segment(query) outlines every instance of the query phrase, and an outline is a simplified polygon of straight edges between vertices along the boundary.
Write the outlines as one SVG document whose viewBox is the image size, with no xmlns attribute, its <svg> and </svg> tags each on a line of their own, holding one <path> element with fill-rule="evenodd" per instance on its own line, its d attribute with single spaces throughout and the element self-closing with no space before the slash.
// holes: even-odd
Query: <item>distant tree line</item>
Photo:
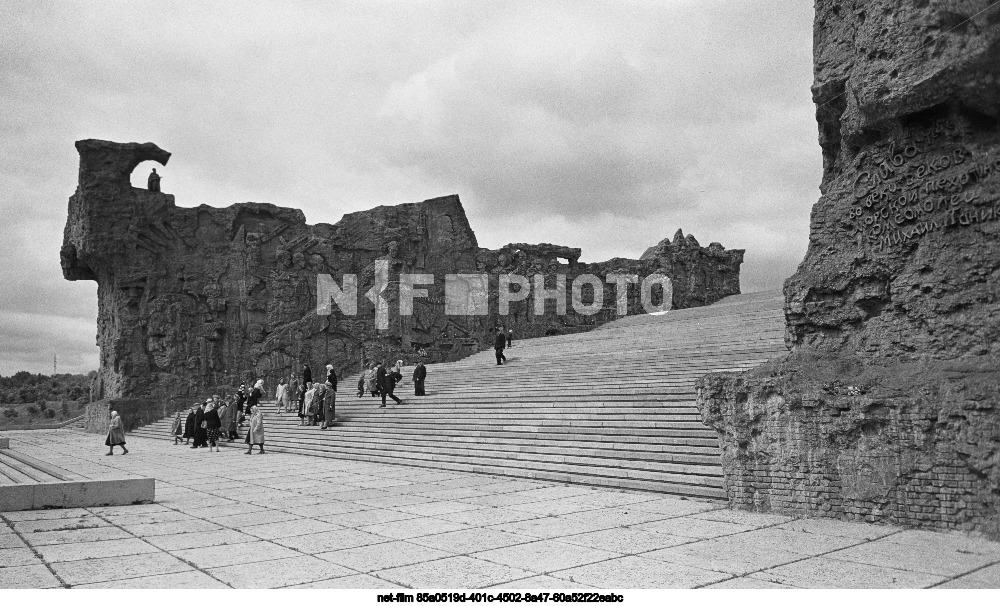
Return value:
<svg viewBox="0 0 1000 606">
<path fill-rule="evenodd" d="M 3 417 L 0 424 L 15 424 L 22 421 L 17 417 L 28 416 L 27 422 L 34 418 L 43 419 L 67 418 L 77 415 L 89 398 L 89 387 L 97 371 L 91 371 L 88 375 L 60 374 L 53 375 L 33 374 L 23 370 L 9 377 L 0 376 L 0 405 Z"/>
</svg>

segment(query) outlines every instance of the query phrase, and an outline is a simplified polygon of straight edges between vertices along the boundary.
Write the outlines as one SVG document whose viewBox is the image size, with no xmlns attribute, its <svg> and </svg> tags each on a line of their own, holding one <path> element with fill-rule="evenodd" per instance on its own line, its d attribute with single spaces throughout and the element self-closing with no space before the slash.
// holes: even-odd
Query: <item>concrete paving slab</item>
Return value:
<svg viewBox="0 0 1000 606">
<path fill-rule="evenodd" d="M 148 553 L 153 553 L 159 551 L 156 547 L 140 539 L 132 538 L 106 541 L 45 545 L 37 547 L 38 552 L 46 562 L 51 563 Z"/>
<path fill-rule="evenodd" d="M 291 586 L 288 588 L 295 589 L 391 589 L 393 590 L 404 589 L 403 586 L 383 580 L 367 574 L 354 574 L 356 575 L 344 576 L 322 581 Z"/>
<path fill-rule="evenodd" d="M 959 550 L 943 545 L 917 545 L 893 542 L 883 539 L 846 548 L 826 555 L 830 559 L 843 560 L 918 572 L 924 572 L 946 577 L 951 577 L 970 572 L 1000 560 L 1000 553 L 977 553 L 968 549 Z"/>
<path fill-rule="evenodd" d="M 657 499 L 635 503 L 634 508 L 641 511 L 646 511 L 654 513 L 663 513 L 671 517 L 685 516 L 708 511 L 725 508 L 724 503 L 699 501 L 677 498 L 679 497 L 666 497 Z"/>
<path fill-rule="evenodd" d="M 250 542 L 220 545 L 172 551 L 170 553 L 202 569 L 238 564 L 244 564 L 293 557 L 301 554 L 289 548 L 266 541 Z"/>
<path fill-rule="evenodd" d="M 860 588 L 867 589 L 890 588 L 918 588 L 929 587 L 946 579 L 944 577 L 927 573 L 906 571 L 822 557 L 816 557 L 781 566 L 754 574 L 755 578 L 802 587 L 819 588 Z"/>
<path fill-rule="evenodd" d="M 468 529 L 467 525 L 436 518 L 418 517 L 409 519 L 362 526 L 357 529 L 393 539 L 407 539 L 429 535 Z"/>
<path fill-rule="evenodd" d="M 392 539 L 387 537 L 349 528 L 300 536 L 275 539 L 274 542 L 294 549 L 303 553 L 314 554 L 375 544 L 388 542 Z"/>
<path fill-rule="evenodd" d="M 980 569 L 954 579 L 948 581 L 938 586 L 939 588 L 992 589 L 1000 589 L 1000 562 Z"/>
<path fill-rule="evenodd" d="M 495 529 L 513 533 L 537 537 L 543 539 L 562 537 L 605 529 L 603 524 L 590 524 L 573 520 L 568 520 L 558 517 L 543 517 L 523 521 L 494 525 Z"/>
<path fill-rule="evenodd" d="M 768 514 L 726 509 L 717 509 L 691 515 L 694 518 L 725 522 L 747 526 L 755 528 L 760 528 L 782 524 L 792 521 L 794 517 L 774 514 Z"/>
<path fill-rule="evenodd" d="M 247 588 L 275 588 L 325 580 L 336 577 L 354 575 L 357 571 L 308 555 L 294 557 L 273 561 L 254 562 L 214 568 L 207 570 L 211 575 L 234 587 Z"/>
<path fill-rule="evenodd" d="M 969 536 L 958 533 L 947 533 L 918 530 L 904 530 L 885 537 L 884 541 L 923 548 L 952 550 L 957 551 L 969 551 L 976 554 L 987 555 L 993 555 L 1000 559 L 1000 542 L 990 540 L 980 537 Z"/>
<path fill-rule="evenodd" d="M 24 566 L 41 563 L 30 548 L 24 547 L 15 547 L 0 550 L 0 568 L 6 568 Z"/>
<path fill-rule="evenodd" d="M 448 558 L 395 568 L 387 569 L 374 573 L 378 578 L 417 589 L 439 588 L 444 589 L 477 589 L 532 576 L 533 574 L 525 570 L 465 556 L 455 556 Z"/>
<path fill-rule="evenodd" d="M 664 514 L 658 513 L 646 512 L 629 508 L 611 508 L 590 510 L 569 514 L 560 514 L 558 518 L 595 527 L 608 528 L 625 527 L 664 519 Z"/>
<path fill-rule="evenodd" d="M 900 532 L 901 528 L 892 526 L 850 522 L 827 518 L 800 518 L 781 524 L 781 528 L 805 533 L 854 538 L 865 540 L 870 540 Z"/>
<path fill-rule="evenodd" d="M 795 588 L 793 586 L 757 578 L 751 575 L 743 577 L 739 577 L 707 585 L 706 588 L 713 589 L 790 589 Z"/>
<path fill-rule="evenodd" d="M 118 527 L 136 536 L 148 537 L 187 533 L 201 533 L 223 529 L 221 525 L 207 520 L 195 518 L 190 520 L 171 522 L 166 522 L 143 524 L 124 524 Z"/>
<path fill-rule="evenodd" d="M 501 507 L 478 507 L 468 510 L 452 512 L 439 516 L 443 519 L 475 526 L 485 526 L 529 520 L 544 517 L 540 515 Z"/>
<path fill-rule="evenodd" d="M 67 508 L 65 509 L 31 510 L 21 511 L 10 511 L 0 513 L 0 518 L 13 522 L 31 520 L 63 519 L 84 517 L 93 515 L 88 509 L 80 508 Z"/>
<path fill-rule="evenodd" d="M 109 527 L 108 523 L 96 516 L 89 516 L 85 517 L 77 517 L 56 519 L 36 520 L 13 522 L 13 527 L 16 533 L 32 533 L 53 531 L 60 530 L 78 530 L 90 528 L 94 528 Z"/>
<path fill-rule="evenodd" d="M 476 558 L 486 560 L 543 574 L 619 557 L 618 553 L 552 540 L 544 540 L 475 553 Z"/>
<path fill-rule="evenodd" d="M 382 543 L 318 554 L 315 557 L 347 567 L 356 571 L 365 573 L 455 556 L 454 553 L 404 541 L 393 541 L 386 543 Z"/>
<path fill-rule="evenodd" d="M 229 587 L 201 571 L 194 570 L 190 571 L 135 578 L 83 584 L 74 587 L 80 589 L 223 589 Z"/>
<path fill-rule="evenodd" d="M 167 553 L 161 552 L 63 562 L 51 563 L 52 570 L 69 585 L 74 585 L 152 576 L 194 570 L 192 567 Z"/>
<path fill-rule="evenodd" d="M 724 537 L 720 539 L 705 540 L 648 552 L 641 554 L 646 558 L 677 563 L 713 571 L 723 572 L 732 575 L 743 575 L 803 559 L 803 555 L 774 547 L 760 547 L 753 549 L 745 549 L 742 543 L 724 540 L 730 537 Z"/>
<path fill-rule="evenodd" d="M 231 514 L 227 511 L 220 511 L 216 513 L 220 514 L 212 518 L 213 522 L 222 526 L 235 529 L 262 524 L 302 520 L 301 516 L 283 511 L 268 509 L 259 512 L 239 514 Z"/>
<path fill-rule="evenodd" d="M 20 548 L 28 546 L 19 536 L 15 535 L 11 529 L 9 533 L 0 533 L 0 549 Z"/>
<path fill-rule="evenodd" d="M 864 539 L 827 535 L 811 535 L 804 533 L 787 530 L 780 526 L 756 529 L 740 534 L 727 537 L 727 543 L 745 550 L 754 551 L 758 549 L 770 550 L 775 548 L 804 555 L 818 555 L 837 550 L 862 543 Z"/>
<path fill-rule="evenodd" d="M 450 501 L 440 501 L 428 499 L 428 502 L 392 507 L 402 512 L 420 516 L 437 516 L 445 518 L 449 518 L 449 514 L 465 511 L 469 511 L 483 508 L 474 505 Z"/>
<path fill-rule="evenodd" d="M 754 529 L 749 526 L 688 517 L 682 518 L 671 518 L 634 525 L 633 528 L 677 536 L 707 539 L 744 532 Z"/>
<path fill-rule="evenodd" d="M 679 545 L 696 540 L 689 537 L 683 537 L 628 528 L 615 528 L 562 537 L 558 539 L 563 542 L 610 551 L 625 555 L 633 555 Z"/>
<path fill-rule="evenodd" d="M 691 588 L 726 579 L 732 576 L 726 573 L 715 572 L 675 563 L 649 559 L 642 556 L 626 556 L 621 558 L 603 561 L 556 572 L 552 576 L 597 587 L 613 588 L 622 587 L 641 589 L 672 588 Z"/>
<path fill-rule="evenodd" d="M 411 543 L 448 551 L 454 554 L 467 554 L 510 546 L 538 540 L 537 538 L 510 533 L 488 528 L 470 528 L 468 529 L 425 536 L 410 539 Z"/>
<path fill-rule="evenodd" d="M 111 540 L 133 538 L 130 534 L 119 528 L 110 526 L 99 528 L 89 528 L 77 530 L 68 530 L 30 533 L 22 535 L 23 540 L 35 547 L 47 545 Z"/>
<path fill-rule="evenodd" d="M 552 590 L 565 589 L 569 590 L 592 589 L 590 586 L 575 582 L 546 575 L 538 575 L 527 578 L 491 586 L 489 590 L 503 590 L 507 589 L 524 591 L 527 590 Z"/>
<path fill-rule="evenodd" d="M 160 549 L 168 551 L 174 551 L 199 547 L 207 547 L 257 541 L 257 537 L 230 529 L 222 529 L 213 531 L 175 534 L 168 534 L 160 536 L 148 536 L 142 539 Z"/>
<path fill-rule="evenodd" d="M 555 499 L 538 501 L 521 504 L 515 504 L 508 507 L 510 509 L 543 515 L 557 515 L 574 513 L 591 510 L 600 509 L 601 504 L 585 499 L 566 499 Z"/>
<path fill-rule="evenodd" d="M 62 583 L 53 575 L 45 565 L 40 563 L 25 566 L 0 568 L 0 589 L 41 589 L 62 587 Z"/>
<path fill-rule="evenodd" d="M 354 528 L 376 524 L 384 524 L 404 520 L 413 519 L 419 516 L 413 515 L 394 510 L 376 509 L 367 509 L 360 511 L 351 513 L 332 515 L 325 517 L 325 521 L 345 527 Z"/>
<path fill-rule="evenodd" d="M 244 533 L 262 539 L 269 540 L 288 537 L 292 537 L 332 531 L 344 528 L 340 526 L 313 519 L 304 519 L 300 518 L 287 521 L 247 526 L 240 529 Z"/>
</svg>

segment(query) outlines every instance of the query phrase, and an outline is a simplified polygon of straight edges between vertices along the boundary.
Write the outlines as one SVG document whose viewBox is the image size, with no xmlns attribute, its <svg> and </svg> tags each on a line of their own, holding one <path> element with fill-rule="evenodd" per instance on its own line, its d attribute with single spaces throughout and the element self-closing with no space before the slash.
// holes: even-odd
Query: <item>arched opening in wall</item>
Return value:
<svg viewBox="0 0 1000 606">
<path fill-rule="evenodd" d="M 130 175 L 130 182 L 132 187 L 140 189 L 149 189 L 150 182 L 150 178 L 154 168 L 158 176 L 163 177 L 163 165 L 155 161 L 147 160 L 137 165 Z M 162 192 L 162 185 L 166 184 L 165 180 L 160 183 Z"/>
</svg>

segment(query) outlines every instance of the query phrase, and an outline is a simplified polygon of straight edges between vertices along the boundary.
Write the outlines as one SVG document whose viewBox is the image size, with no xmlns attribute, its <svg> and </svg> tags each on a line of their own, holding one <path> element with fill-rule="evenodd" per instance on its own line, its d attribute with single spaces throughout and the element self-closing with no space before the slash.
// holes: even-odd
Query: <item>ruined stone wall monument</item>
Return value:
<svg viewBox="0 0 1000 606">
<path fill-rule="evenodd" d="M 491 347 L 495 325 L 513 328 L 516 339 L 587 330 L 618 316 L 615 284 L 602 286 L 603 306 L 593 314 L 560 313 L 554 301 L 546 301 L 545 314 L 534 314 L 534 297 L 511 303 L 508 316 L 498 316 L 497 291 L 501 275 L 542 276 L 546 289 L 554 289 L 561 274 L 570 282 L 580 274 L 665 274 L 672 279 L 672 307 L 702 306 L 738 292 L 743 250 L 725 250 L 718 242 L 702 248 L 692 235 L 677 234 L 648 249 L 640 259 L 614 259 L 601 263 L 579 263 L 580 249 L 548 244 L 511 244 L 494 251 L 479 247 L 457 195 L 348 214 L 337 224 L 307 225 L 301 210 L 256 203 L 239 203 L 225 208 L 176 206 L 172 194 L 131 187 L 130 174 L 143 160 L 166 164 L 170 155 L 155 145 L 84 140 L 75 143 L 80 155 L 79 185 L 71 199 L 60 260 L 67 280 L 94 280 L 98 283 L 100 367 L 92 398 L 137 402 L 148 399 L 166 403 L 173 397 L 188 407 L 196 396 L 233 390 L 241 382 L 263 377 L 271 394 L 279 377 L 300 372 L 300 362 L 307 361 L 317 379 L 328 362 L 342 375 L 359 370 L 362 360 L 448 361 Z M 318 274 L 329 274 L 341 287 L 343 274 L 358 275 L 358 293 L 365 293 L 375 284 L 377 260 L 388 267 L 388 285 L 384 293 L 392 312 L 386 329 L 376 326 L 374 303 L 359 295 L 354 315 L 334 307 L 330 315 L 317 314 Z M 448 315 L 443 292 L 446 274 L 487 274 L 490 286 L 488 306 L 483 315 Z M 400 274 L 433 274 L 427 298 L 415 298 L 412 315 L 399 315 Z M 629 314 L 644 313 L 635 285 L 625 302 Z"/>
<path fill-rule="evenodd" d="M 741 375 L 712 375 L 699 382 L 699 404 L 704 420 L 720 433 L 729 499 L 738 507 L 945 528 L 961 528 L 1000 536 L 1000 175 L 1000 9 L 986 0 L 816 1 L 813 92 L 824 164 L 821 197 L 812 210 L 808 251 L 797 272 L 784 285 L 788 356 Z"/>
</svg>

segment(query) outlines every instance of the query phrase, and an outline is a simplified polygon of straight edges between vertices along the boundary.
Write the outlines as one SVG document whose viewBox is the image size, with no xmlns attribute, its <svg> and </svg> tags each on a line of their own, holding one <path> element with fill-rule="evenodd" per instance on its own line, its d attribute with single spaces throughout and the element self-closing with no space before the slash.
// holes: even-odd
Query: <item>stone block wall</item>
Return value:
<svg viewBox="0 0 1000 606">
<path fill-rule="evenodd" d="M 776 364 L 745 375 L 715 374 L 698 381 L 699 401 L 704 422 L 719 432 L 728 498 L 734 506 L 750 510 L 835 517 L 849 520 L 974 531 L 1000 537 L 1000 469 L 997 446 L 1000 424 L 997 380 L 989 368 L 961 368 L 933 363 L 914 368 L 907 365 L 862 369 L 846 364 L 839 371 L 769 374 Z M 798 360 L 799 368 L 807 368 L 808 360 Z"/>
</svg>

